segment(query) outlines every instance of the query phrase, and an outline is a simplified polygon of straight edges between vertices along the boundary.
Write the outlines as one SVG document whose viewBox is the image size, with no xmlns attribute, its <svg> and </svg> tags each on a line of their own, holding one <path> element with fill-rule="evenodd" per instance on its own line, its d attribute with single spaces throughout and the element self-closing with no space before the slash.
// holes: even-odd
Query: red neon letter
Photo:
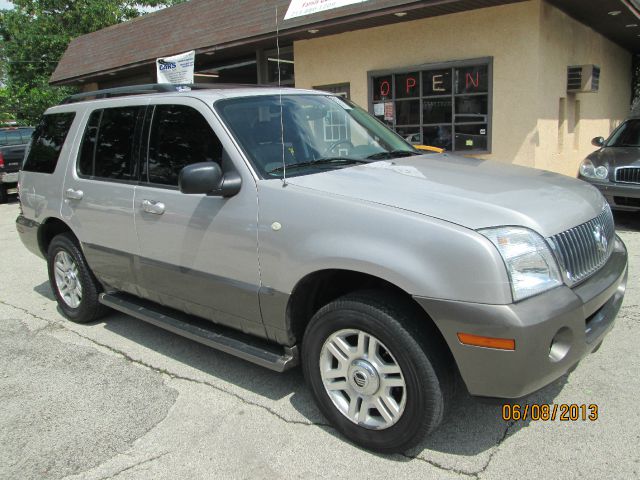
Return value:
<svg viewBox="0 0 640 480">
<path fill-rule="evenodd" d="M 414 88 L 416 85 L 416 79 L 413 77 L 407 77 L 406 82 L 406 93 L 409 94 L 412 88 Z"/>
<path fill-rule="evenodd" d="M 389 81 L 386 81 L 386 80 L 382 82 L 380 86 L 380 93 L 382 97 L 387 97 L 390 91 L 390 85 Z"/>
<path fill-rule="evenodd" d="M 466 75 L 466 88 L 468 89 L 471 84 L 476 90 L 479 86 L 479 72 L 476 72 L 475 77 L 475 82 L 472 74 L 468 73 Z"/>
</svg>

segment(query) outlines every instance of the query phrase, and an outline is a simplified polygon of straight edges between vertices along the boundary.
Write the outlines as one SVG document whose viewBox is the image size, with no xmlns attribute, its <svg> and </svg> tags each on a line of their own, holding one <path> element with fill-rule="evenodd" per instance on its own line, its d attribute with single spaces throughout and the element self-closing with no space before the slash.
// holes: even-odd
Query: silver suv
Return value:
<svg viewBox="0 0 640 480">
<path fill-rule="evenodd" d="M 199 88 L 158 85 L 93 92 L 72 97 L 47 111 L 35 133 L 20 179 L 21 213 L 16 226 L 26 247 L 47 260 L 50 281 L 62 313 L 74 322 L 93 322 L 109 307 L 271 369 L 282 372 L 300 363 L 320 410 L 342 434 L 362 446 L 385 453 L 409 449 L 440 424 L 456 383 L 462 383 L 471 395 L 514 399 L 530 394 L 571 370 L 585 355 L 597 349 L 612 325 L 625 295 L 628 253 L 615 232 L 611 211 L 599 191 L 585 182 L 547 172 L 446 154 L 422 154 L 355 104 L 324 92 L 271 88 Z"/>
</svg>

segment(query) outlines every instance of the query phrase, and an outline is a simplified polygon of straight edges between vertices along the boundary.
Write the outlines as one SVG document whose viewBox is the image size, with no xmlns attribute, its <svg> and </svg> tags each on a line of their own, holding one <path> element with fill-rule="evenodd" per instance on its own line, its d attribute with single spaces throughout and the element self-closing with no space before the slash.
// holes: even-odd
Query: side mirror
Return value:
<svg viewBox="0 0 640 480">
<path fill-rule="evenodd" d="M 217 163 L 211 162 L 202 162 L 189 165 L 183 168 L 180 172 L 178 182 L 179 188 L 182 193 L 189 194 L 203 194 L 227 197 L 233 196 L 240 191 L 241 183 L 241 177 L 234 171 L 223 174 L 221 167 Z"/>
<path fill-rule="evenodd" d="M 213 162 L 202 162 L 189 165 L 185 167 L 180 171 L 178 183 L 181 192 L 187 194 L 209 194 L 220 189 L 223 177 L 222 171 L 219 165 Z"/>
<path fill-rule="evenodd" d="M 605 140 L 602 136 L 597 137 L 593 138 L 591 142 L 593 146 L 600 147 L 604 146 Z"/>
</svg>

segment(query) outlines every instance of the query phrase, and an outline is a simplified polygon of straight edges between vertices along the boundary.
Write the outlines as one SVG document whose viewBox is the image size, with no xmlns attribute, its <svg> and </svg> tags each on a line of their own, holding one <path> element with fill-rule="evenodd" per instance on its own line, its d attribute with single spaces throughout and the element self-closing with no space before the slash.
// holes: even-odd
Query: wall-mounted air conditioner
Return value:
<svg viewBox="0 0 640 480">
<path fill-rule="evenodd" d="M 574 93 L 594 93 L 598 91 L 599 87 L 600 67 L 595 65 L 590 64 L 588 65 L 584 65 L 568 66 L 567 71 L 567 92 Z"/>
</svg>

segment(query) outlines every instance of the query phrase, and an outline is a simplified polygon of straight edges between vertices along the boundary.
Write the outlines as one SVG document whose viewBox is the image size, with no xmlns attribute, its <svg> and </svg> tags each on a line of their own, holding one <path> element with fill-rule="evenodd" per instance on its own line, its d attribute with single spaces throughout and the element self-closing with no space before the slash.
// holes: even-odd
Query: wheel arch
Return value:
<svg viewBox="0 0 640 480">
<path fill-rule="evenodd" d="M 367 273 L 352 270 L 338 269 L 333 268 L 315 271 L 308 274 L 297 282 L 288 300 L 286 311 L 286 323 L 288 332 L 293 342 L 301 344 L 306 327 L 315 313 L 325 305 L 342 296 L 358 291 L 364 290 L 391 293 L 414 308 L 416 313 L 416 322 L 423 325 L 432 335 L 437 336 L 439 342 L 450 352 L 449 348 L 441 332 L 429 314 L 414 299 L 406 290 L 383 278 Z"/>
<path fill-rule="evenodd" d="M 77 240 L 77 237 L 67 223 L 55 217 L 49 217 L 42 223 L 38 229 L 37 240 L 38 238 L 38 246 L 42 254 L 46 259 L 50 243 L 54 237 L 62 233 L 71 233 Z"/>
</svg>

